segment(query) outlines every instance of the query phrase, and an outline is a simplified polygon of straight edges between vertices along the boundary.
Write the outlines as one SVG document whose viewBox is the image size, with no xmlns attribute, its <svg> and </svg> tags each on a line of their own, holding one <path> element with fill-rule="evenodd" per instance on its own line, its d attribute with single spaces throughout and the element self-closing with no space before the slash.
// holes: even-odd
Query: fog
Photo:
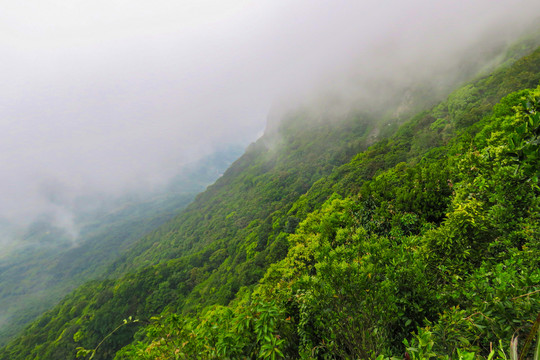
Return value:
<svg viewBox="0 0 540 360">
<path fill-rule="evenodd" d="M 128 1 L 112 0 L 80 1 L 38 0 L 16 1 L 0 0 L 0 125 L 0 219 L 25 224 L 44 213 L 51 213 L 57 225 L 68 227 L 73 223 L 72 206 L 80 196 L 114 196 L 129 192 L 149 191 L 164 184 L 186 164 L 230 144 L 246 145 L 260 137 L 273 103 L 285 101 L 291 103 L 328 88 L 343 94 L 352 105 L 360 93 L 364 102 L 369 100 L 370 80 L 383 78 L 398 85 L 418 81 L 441 81 L 435 74 L 459 78 L 459 63 L 466 57 L 481 57 L 495 47 L 510 43 L 530 27 L 540 13 L 540 3 L 536 0 L 483 0 L 479 1 L 385 0 L 372 1 L 266 0 Z"/>
</svg>

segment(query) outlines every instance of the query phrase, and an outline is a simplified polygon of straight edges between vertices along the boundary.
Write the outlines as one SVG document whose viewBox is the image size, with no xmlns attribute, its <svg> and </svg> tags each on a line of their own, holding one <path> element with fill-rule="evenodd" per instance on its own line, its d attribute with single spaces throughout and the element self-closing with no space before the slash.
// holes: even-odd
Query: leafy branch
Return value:
<svg viewBox="0 0 540 360">
<path fill-rule="evenodd" d="M 123 327 L 128 325 L 129 324 L 135 323 L 139 321 L 138 319 L 132 319 L 132 315 L 128 319 L 124 319 L 122 324 L 118 326 L 103 338 L 97 346 L 93 349 L 86 349 L 82 347 L 78 347 L 76 348 L 77 352 L 76 356 L 77 358 L 81 357 L 85 357 L 90 354 L 89 360 L 93 359 L 97 351 L 104 342 L 116 332 Z"/>
</svg>

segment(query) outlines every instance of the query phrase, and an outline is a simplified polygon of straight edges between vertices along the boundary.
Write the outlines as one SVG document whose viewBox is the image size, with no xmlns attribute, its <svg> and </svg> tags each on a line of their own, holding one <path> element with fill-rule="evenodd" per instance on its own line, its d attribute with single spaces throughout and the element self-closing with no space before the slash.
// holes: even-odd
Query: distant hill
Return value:
<svg viewBox="0 0 540 360">
<path fill-rule="evenodd" d="M 11 236 L 18 233 L 17 238 L 9 240 L 18 244 L 8 255 L 0 259 L 0 344 L 4 343 L 25 325 L 56 303 L 75 287 L 86 281 L 108 276 L 106 266 L 136 240 L 155 229 L 176 215 L 200 192 L 219 177 L 229 165 L 244 150 L 238 146 L 230 146 L 185 167 L 166 187 L 151 194 L 134 194 L 107 201 L 100 201 L 99 206 L 75 214 L 77 224 L 80 228 L 78 238 L 74 240 L 66 230 L 53 225 L 46 216 L 30 225 L 25 229 L 15 229 L 11 227 Z"/>
</svg>

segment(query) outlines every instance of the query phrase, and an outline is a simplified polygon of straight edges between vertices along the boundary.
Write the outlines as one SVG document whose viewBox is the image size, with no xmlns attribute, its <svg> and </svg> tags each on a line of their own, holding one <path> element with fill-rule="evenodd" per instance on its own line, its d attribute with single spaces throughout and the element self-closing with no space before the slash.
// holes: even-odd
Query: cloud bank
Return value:
<svg viewBox="0 0 540 360">
<path fill-rule="evenodd" d="M 2 79 L 0 85 L 0 218 L 29 222 L 43 212 L 56 213 L 57 223 L 70 222 L 70 208 L 79 196 L 93 194 L 121 194 L 127 191 L 145 191 L 164 183 L 178 172 L 182 165 L 212 152 L 226 144 L 247 144 L 261 135 L 269 110 L 276 99 L 298 99 L 316 89 L 334 87 L 350 94 L 371 92 L 366 87 L 370 79 L 384 78 L 391 82 L 428 81 L 437 73 L 460 70 L 456 67 L 462 57 L 511 41 L 528 29 L 540 15 L 540 3 L 536 0 L 483 0 L 463 2 L 418 0 L 336 1 L 309 0 L 151 1 L 100 0 L 92 1 L 28 0 L 23 2 L 0 1 L 0 40 Z"/>
</svg>

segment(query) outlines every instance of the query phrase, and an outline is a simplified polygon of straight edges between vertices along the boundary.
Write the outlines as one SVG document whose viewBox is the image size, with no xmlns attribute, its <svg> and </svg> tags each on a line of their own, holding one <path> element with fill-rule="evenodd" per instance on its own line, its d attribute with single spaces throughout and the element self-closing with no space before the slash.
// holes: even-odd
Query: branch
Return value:
<svg viewBox="0 0 540 360">
<path fill-rule="evenodd" d="M 522 297 L 528 296 L 536 293 L 540 292 L 540 289 L 529 293 L 518 296 L 510 299 L 512 301 Z"/>
</svg>

